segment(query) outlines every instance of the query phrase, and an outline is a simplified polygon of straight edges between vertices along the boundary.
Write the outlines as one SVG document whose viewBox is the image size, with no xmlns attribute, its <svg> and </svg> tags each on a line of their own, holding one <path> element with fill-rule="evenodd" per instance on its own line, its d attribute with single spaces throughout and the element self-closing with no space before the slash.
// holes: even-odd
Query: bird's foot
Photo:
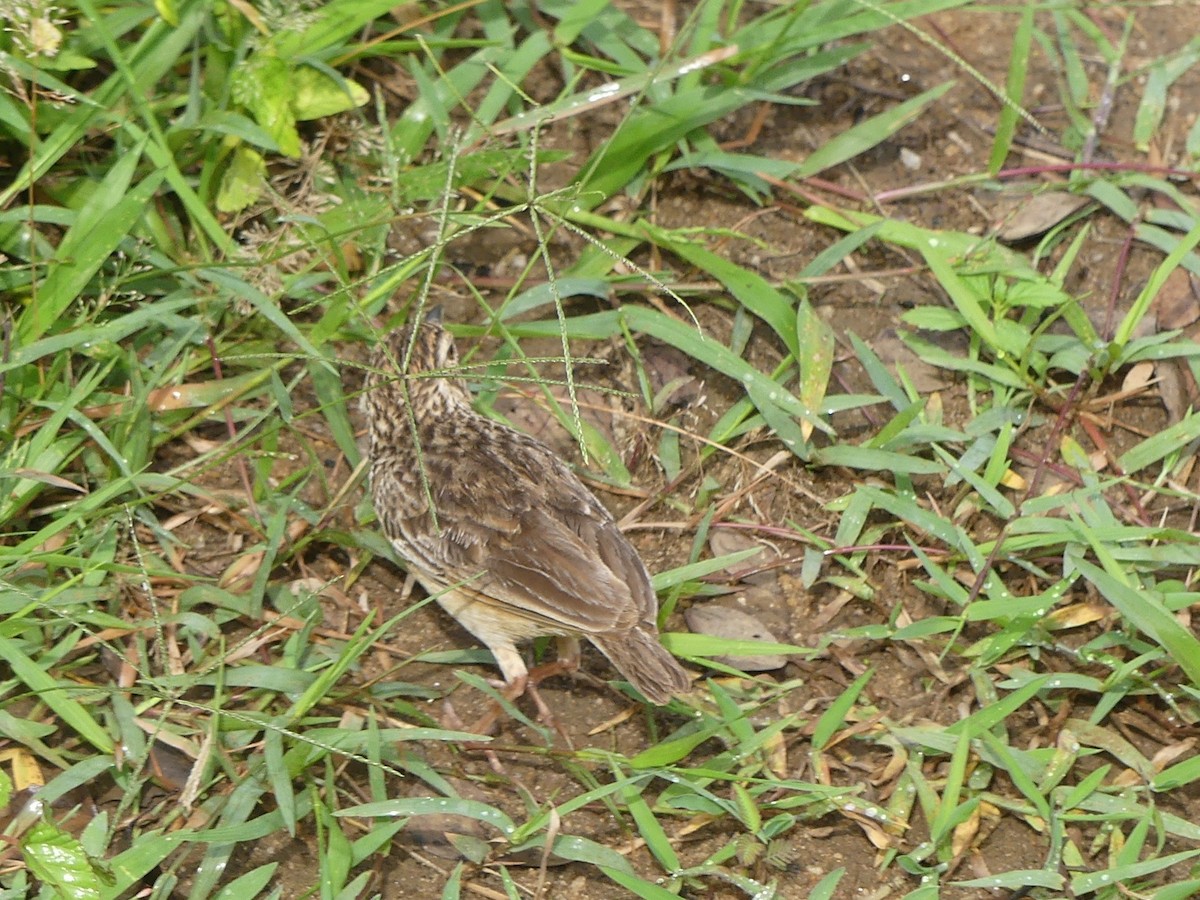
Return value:
<svg viewBox="0 0 1200 900">
<path fill-rule="evenodd" d="M 524 693 L 528 694 L 538 710 L 538 721 L 544 725 L 552 727 L 571 751 L 575 749 L 573 743 L 559 720 L 542 697 L 538 688 L 541 682 L 547 678 L 562 674 L 572 674 L 578 670 L 579 658 L 560 658 L 558 660 L 538 666 L 528 672 Z"/>
</svg>

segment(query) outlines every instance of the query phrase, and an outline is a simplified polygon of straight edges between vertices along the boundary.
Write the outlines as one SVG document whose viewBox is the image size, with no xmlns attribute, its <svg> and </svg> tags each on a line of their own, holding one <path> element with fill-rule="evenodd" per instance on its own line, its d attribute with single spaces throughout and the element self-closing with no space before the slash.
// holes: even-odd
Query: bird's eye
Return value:
<svg viewBox="0 0 1200 900">
<path fill-rule="evenodd" d="M 439 355 L 439 361 L 441 366 L 450 366 L 457 363 L 457 355 L 453 337 L 447 333 L 443 333 L 440 338 Z"/>
</svg>

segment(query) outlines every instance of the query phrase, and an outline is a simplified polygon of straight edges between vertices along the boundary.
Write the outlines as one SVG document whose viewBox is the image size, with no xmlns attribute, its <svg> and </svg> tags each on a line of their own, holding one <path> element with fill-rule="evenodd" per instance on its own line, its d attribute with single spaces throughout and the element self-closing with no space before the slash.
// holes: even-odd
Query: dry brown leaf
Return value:
<svg viewBox="0 0 1200 900">
<path fill-rule="evenodd" d="M 160 412 L 223 405 L 256 386 L 263 380 L 260 372 L 247 375 L 155 389 L 146 394 L 143 407 L 151 412 Z M 126 410 L 134 398 L 130 397 L 120 402 L 87 407 L 79 411 L 92 420 L 102 420 L 119 414 Z M 46 417 L 23 424 L 17 433 L 22 436 L 35 430 L 45 423 Z M 127 385 L 125 391 L 131 389 Z"/>
<path fill-rule="evenodd" d="M 1020 205 L 1015 212 L 997 227 L 996 234 L 1001 241 L 1016 242 L 1044 233 L 1091 202 L 1090 198 L 1061 191 L 1045 191 L 1034 195 Z"/>
<path fill-rule="evenodd" d="M 1200 320 L 1200 301 L 1197 297 L 1195 277 L 1181 267 L 1171 272 L 1153 301 L 1158 331 L 1167 331 L 1186 328 Z"/>
<path fill-rule="evenodd" d="M 1148 361 L 1142 361 L 1131 367 L 1122 381 L 1122 392 L 1132 392 L 1140 390 L 1151 384 L 1154 378 L 1155 363 Z"/>
<path fill-rule="evenodd" d="M 773 633 L 757 618 L 742 611 L 713 603 L 692 605 L 685 613 L 685 619 L 691 632 L 732 640 L 749 640 L 780 643 Z M 786 656 L 770 654 L 753 656 L 715 657 L 721 662 L 745 672 L 772 671 L 783 667 L 787 661 Z"/>
<path fill-rule="evenodd" d="M 765 755 L 767 768 L 778 778 L 785 778 L 788 772 L 787 745 L 782 732 L 775 732 L 768 740 L 765 745 Z"/>
<path fill-rule="evenodd" d="M 629 705 L 616 715 L 594 727 L 588 732 L 588 736 L 594 736 L 614 728 L 618 725 L 628 720 L 641 710 L 639 706 Z"/>
<path fill-rule="evenodd" d="M 229 665 L 254 656 L 260 648 L 274 643 L 289 636 L 293 630 L 286 628 L 270 629 L 252 639 L 241 642 L 227 653 L 224 662 Z"/>
<path fill-rule="evenodd" d="M 52 473 L 25 468 L 19 468 L 12 471 L 12 474 L 22 478 L 73 491 L 83 494 L 88 494 L 87 489 L 67 479 Z"/>
<path fill-rule="evenodd" d="M 879 786 L 887 784 L 899 777 L 907 765 L 909 756 L 907 749 L 901 743 L 897 742 L 890 747 L 892 753 L 891 758 L 877 773 L 872 775 L 869 780 L 872 784 Z"/>
<path fill-rule="evenodd" d="M 847 604 L 854 600 L 854 596 L 851 592 L 843 590 L 827 602 L 823 603 L 817 613 L 809 621 L 809 627 L 813 633 L 823 630 L 838 614 Z"/>
<path fill-rule="evenodd" d="M 240 556 L 234 560 L 218 580 L 218 586 L 226 590 L 237 591 L 239 587 L 243 589 L 248 588 L 253 581 L 265 557 L 264 551 L 258 551 Z"/>
<path fill-rule="evenodd" d="M 715 557 L 719 557 L 754 548 L 760 552 L 729 566 L 724 570 L 735 578 L 739 578 L 744 574 L 752 572 L 759 568 L 764 562 L 764 552 L 768 549 L 766 545 L 743 532 L 729 528 L 715 528 L 710 532 L 709 543 L 710 549 Z"/>
<path fill-rule="evenodd" d="M 1152 314 L 1146 318 L 1157 332 L 1181 329 L 1187 330 L 1185 337 L 1194 341 L 1199 337 L 1197 323 L 1200 319 L 1200 292 L 1196 277 L 1182 268 L 1177 268 L 1169 275 L 1153 302 Z M 1165 360 L 1159 362 L 1156 367 L 1159 384 L 1159 392 L 1172 424 L 1181 421 L 1195 402 L 1200 391 L 1186 361 Z"/>
<path fill-rule="evenodd" d="M 1117 775 L 1115 779 L 1112 779 L 1112 786 L 1117 787 L 1133 787 L 1146 784 L 1146 780 L 1132 769 L 1121 769 L 1121 773 Z"/>
<path fill-rule="evenodd" d="M 1111 613 L 1111 608 L 1099 603 L 1081 602 L 1058 608 L 1049 613 L 1044 620 L 1048 628 L 1055 629 L 1077 627 L 1101 620 Z"/>
<path fill-rule="evenodd" d="M 12 774 L 11 779 L 15 791 L 23 791 L 31 787 L 42 787 L 45 783 L 45 779 L 37 759 L 25 749 L 21 747 L 15 747 L 0 751 L 0 762 L 10 762 Z"/>
<path fill-rule="evenodd" d="M 155 719 L 142 717 L 134 717 L 134 722 L 140 729 L 160 743 L 182 754 L 192 760 L 196 759 L 201 751 L 199 745 L 194 741 L 165 729 L 162 723 Z"/>
<path fill-rule="evenodd" d="M 956 858 L 964 854 L 978 835 L 981 821 L 981 810 L 977 805 L 970 815 L 954 828 L 951 845 L 952 854 Z"/>
<path fill-rule="evenodd" d="M 1151 759 L 1151 764 L 1155 772 L 1160 772 L 1172 764 L 1183 755 L 1192 755 L 1197 742 L 1197 738 L 1188 738 L 1184 740 L 1162 747 Z"/>
<path fill-rule="evenodd" d="M 1196 398 L 1196 386 L 1189 370 L 1177 360 L 1164 360 L 1157 366 L 1158 386 L 1159 394 L 1167 411 L 1169 424 L 1175 424 L 1183 420 Z"/>
<path fill-rule="evenodd" d="M 880 850 L 889 849 L 894 845 L 891 838 L 880 826 L 877 822 L 860 814 L 852 808 L 841 810 L 845 816 L 859 826 L 873 846 Z"/>
</svg>

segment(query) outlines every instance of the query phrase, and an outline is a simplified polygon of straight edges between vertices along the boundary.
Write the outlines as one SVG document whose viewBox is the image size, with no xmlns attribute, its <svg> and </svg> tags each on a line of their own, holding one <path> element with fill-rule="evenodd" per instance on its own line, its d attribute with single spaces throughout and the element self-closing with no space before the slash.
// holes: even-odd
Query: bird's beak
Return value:
<svg viewBox="0 0 1200 900">
<path fill-rule="evenodd" d="M 443 307 L 439 304 L 428 309 L 423 320 L 427 323 L 439 325 L 443 322 Z"/>
</svg>

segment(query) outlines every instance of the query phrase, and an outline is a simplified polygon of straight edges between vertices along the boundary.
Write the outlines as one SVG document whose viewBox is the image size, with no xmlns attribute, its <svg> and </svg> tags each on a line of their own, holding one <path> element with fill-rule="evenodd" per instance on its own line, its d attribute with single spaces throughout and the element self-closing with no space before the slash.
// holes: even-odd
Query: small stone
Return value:
<svg viewBox="0 0 1200 900">
<path fill-rule="evenodd" d="M 901 164 L 910 172 L 914 172 L 920 169 L 922 165 L 922 159 L 920 155 L 908 148 L 906 147 L 900 149 L 899 156 Z"/>
</svg>

